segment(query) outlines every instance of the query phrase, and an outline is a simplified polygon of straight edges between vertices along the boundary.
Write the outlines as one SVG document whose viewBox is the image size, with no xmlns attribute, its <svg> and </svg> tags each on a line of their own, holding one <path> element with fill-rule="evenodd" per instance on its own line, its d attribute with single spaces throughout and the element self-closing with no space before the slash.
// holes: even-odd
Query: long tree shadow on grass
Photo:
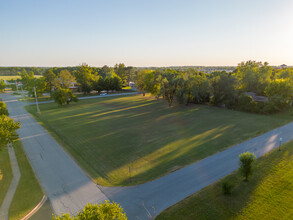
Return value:
<svg viewBox="0 0 293 220">
<path fill-rule="evenodd" d="M 132 185 L 153 179 L 168 173 L 248 139 L 270 129 L 268 117 L 221 109 L 217 109 L 204 106 L 176 106 L 169 109 L 165 104 L 154 99 L 146 99 L 138 97 L 130 99 L 124 98 L 95 101 L 85 101 L 70 108 L 52 109 L 49 104 L 49 111 L 40 116 L 44 123 L 63 143 L 65 147 L 91 176 L 101 185 Z M 253 121 L 256 125 L 251 127 Z"/>
</svg>

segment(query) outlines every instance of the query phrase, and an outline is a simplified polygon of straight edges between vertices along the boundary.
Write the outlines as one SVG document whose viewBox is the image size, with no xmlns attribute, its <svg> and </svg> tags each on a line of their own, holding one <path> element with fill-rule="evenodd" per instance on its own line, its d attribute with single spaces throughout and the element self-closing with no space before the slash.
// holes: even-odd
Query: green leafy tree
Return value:
<svg viewBox="0 0 293 220">
<path fill-rule="evenodd" d="M 137 74 L 135 78 L 135 81 L 136 87 L 138 91 L 143 93 L 144 96 L 146 91 L 147 86 L 145 80 L 145 75 L 153 71 L 145 69 L 144 69 L 142 70 L 140 70 Z"/>
<path fill-rule="evenodd" d="M 234 106 L 236 102 L 237 96 L 236 88 L 237 86 L 237 78 L 233 76 L 226 73 L 221 73 L 221 74 L 214 77 L 210 79 L 211 91 L 211 99 L 212 103 L 218 106 L 225 104 L 226 107 L 230 108 Z"/>
<path fill-rule="evenodd" d="M 182 78 L 179 72 L 176 72 L 178 71 L 168 69 L 163 72 L 162 77 L 161 85 L 160 89 L 160 93 L 163 97 L 168 103 L 169 107 L 171 107 L 173 103 L 177 90 L 180 84 L 180 81 Z"/>
<path fill-rule="evenodd" d="M 46 90 L 50 92 L 51 95 L 55 82 L 55 81 L 57 78 L 57 77 L 54 73 L 52 69 L 48 69 L 44 74 L 44 80 L 46 83 Z"/>
<path fill-rule="evenodd" d="M 71 86 L 74 85 L 74 84 L 76 81 L 75 77 L 67 70 L 61 70 L 59 74 L 58 73 L 58 78 L 55 79 L 55 83 L 54 84 L 56 88 L 60 88 L 67 89 Z"/>
<path fill-rule="evenodd" d="M 275 96 L 278 96 L 283 99 L 287 101 L 290 101 L 292 98 L 293 93 L 293 89 L 290 79 L 278 79 L 269 83 L 265 90 L 265 94 L 269 97 L 268 98 Z"/>
<path fill-rule="evenodd" d="M 99 77 L 99 79 L 95 81 L 93 85 L 93 89 L 99 92 L 99 93 L 103 90 L 105 89 L 104 82 L 104 81 L 103 77 Z"/>
<path fill-rule="evenodd" d="M 109 74 L 110 74 L 112 70 L 111 69 L 111 68 L 106 65 L 105 65 L 100 69 L 99 73 L 100 77 L 101 75 L 103 79 L 104 78 Z"/>
<path fill-rule="evenodd" d="M 114 70 L 116 74 L 120 77 L 123 82 L 123 84 L 126 84 L 127 82 L 126 68 L 124 64 L 122 63 L 118 64 L 117 63 L 114 67 Z"/>
<path fill-rule="evenodd" d="M 236 70 L 236 75 L 239 79 L 241 83 L 241 85 L 240 89 L 242 89 L 245 91 L 250 92 L 254 92 L 260 95 L 263 95 L 265 89 L 269 83 L 272 76 L 273 70 L 273 69 L 266 61 L 263 65 L 262 62 L 251 61 L 252 60 L 245 62 L 241 62 L 238 66 Z"/>
<path fill-rule="evenodd" d="M 92 75 L 93 70 L 90 66 L 84 63 L 78 67 L 78 71 L 77 69 L 74 74 L 77 82 L 79 84 L 80 88 L 81 91 L 85 94 L 87 94 L 91 92 L 93 88 L 93 84 L 95 80 L 94 77 L 93 73 Z"/>
<path fill-rule="evenodd" d="M 239 170 L 241 174 L 242 174 L 245 179 L 245 181 L 248 181 L 249 178 L 252 174 L 253 169 L 252 167 L 254 162 L 256 158 L 257 157 L 253 154 L 255 153 L 246 152 L 239 155 L 240 165 Z"/>
<path fill-rule="evenodd" d="M 7 144 L 12 142 L 17 139 L 17 137 L 16 130 L 20 128 L 20 123 L 18 122 L 14 122 L 14 120 L 5 115 L 0 115 L 0 150 L 7 145 Z"/>
<path fill-rule="evenodd" d="M 145 90 L 149 92 L 154 96 L 159 97 L 160 93 L 161 77 L 162 72 L 160 70 L 157 70 L 153 71 L 147 71 L 144 75 L 143 81 L 144 81 L 145 86 Z"/>
<path fill-rule="evenodd" d="M 4 81 L 5 80 L 0 80 L 0 92 L 4 92 L 6 85 Z"/>
<path fill-rule="evenodd" d="M 115 74 L 116 75 L 112 75 L 111 80 L 111 90 L 121 91 L 122 90 L 123 82 L 121 78 L 117 75 Z"/>
<path fill-rule="evenodd" d="M 71 104 L 69 103 L 73 101 L 76 102 L 78 101 L 77 97 L 73 94 L 72 90 L 68 89 L 64 89 L 60 88 L 52 93 L 52 96 L 56 103 L 61 106 L 67 104 Z"/>
<path fill-rule="evenodd" d="M 0 101 L 0 115 L 4 115 L 9 116 L 8 110 L 6 104 L 5 103 Z"/>
<path fill-rule="evenodd" d="M 114 202 L 115 203 L 110 203 L 109 201 L 105 201 L 105 203 L 95 204 L 87 204 L 82 211 L 78 212 L 76 216 L 77 217 L 71 216 L 69 215 L 71 214 L 63 214 L 60 216 L 54 216 L 53 219 L 56 220 L 127 220 L 126 214 L 124 212 L 122 207 L 118 204 Z"/>
<path fill-rule="evenodd" d="M 201 104 L 206 102 L 209 101 L 210 88 L 209 87 L 209 82 L 205 75 L 206 74 L 200 74 L 196 72 L 185 72 L 183 76 L 183 80 L 181 80 L 179 88 L 177 92 L 177 100 L 181 103 L 187 104 L 190 103 L 194 103 Z"/>
</svg>

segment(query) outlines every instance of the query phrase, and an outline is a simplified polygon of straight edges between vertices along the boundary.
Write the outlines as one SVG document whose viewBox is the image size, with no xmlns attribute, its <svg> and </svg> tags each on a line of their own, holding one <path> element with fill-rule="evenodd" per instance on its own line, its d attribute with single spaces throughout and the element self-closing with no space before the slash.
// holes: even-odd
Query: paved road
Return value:
<svg viewBox="0 0 293 220">
<path fill-rule="evenodd" d="M 35 119 L 24 109 L 23 104 L 17 100 L 14 96 L 7 94 L 1 94 L 0 96 L 6 103 L 11 117 L 18 121 L 21 123 L 21 127 L 18 131 L 19 136 L 23 145 L 24 149 L 35 172 L 45 192 L 50 200 L 53 209 L 56 214 L 66 213 L 68 212 L 73 214 L 82 209 L 86 203 L 102 202 L 107 199 L 107 198 L 96 185 L 67 154 L 60 146 L 46 131 L 43 127 L 39 125 Z"/>
<path fill-rule="evenodd" d="M 78 97 L 79 100 L 90 99 L 101 98 L 108 97 L 117 96 L 132 95 L 138 94 L 138 92 L 129 92 L 127 93 L 122 93 L 112 94 L 102 95 L 90 96 L 82 97 Z M 39 104 L 52 103 L 55 101 L 53 100 L 47 100 L 49 101 L 44 101 L 38 102 Z M 26 102 L 26 105 L 33 105 L 36 103 L 34 102 Z"/>
<path fill-rule="evenodd" d="M 150 182 L 136 186 L 130 187 L 107 187 L 97 186 L 91 181 L 62 149 L 56 142 L 24 109 L 21 103 L 15 100 L 9 95 L 1 95 L 7 102 L 8 108 L 12 116 L 21 121 L 22 127 L 19 133 L 23 143 L 26 152 L 39 179 L 52 203 L 54 211 L 58 213 L 63 212 L 69 212 L 74 213 L 78 210 L 87 202 L 98 202 L 107 199 L 120 203 L 126 212 L 129 219 L 147 219 L 147 213 L 146 209 L 152 211 L 152 204 L 155 208 L 157 215 L 165 209 L 206 186 L 218 180 L 228 174 L 238 169 L 238 155 L 247 151 L 253 152 L 259 157 L 279 146 L 279 137 L 283 136 L 283 144 L 293 139 L 293 123 L 284 126 L 269 132 L 209 157 L 166 176 Z"/>
</svg>

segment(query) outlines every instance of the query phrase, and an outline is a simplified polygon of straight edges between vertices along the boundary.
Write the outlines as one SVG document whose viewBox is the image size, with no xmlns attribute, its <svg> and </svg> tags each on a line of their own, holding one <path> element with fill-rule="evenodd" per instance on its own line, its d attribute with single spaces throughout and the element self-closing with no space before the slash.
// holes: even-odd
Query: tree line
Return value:
<svg viewBox="0 0 293 220">
<path fill-rule="evenodd" d="M 246 61 L 248 62 L 240 62 L 233 72 L 220 71 L 216 71 L 209 74 L 191 69 L 185 71 L 168 69 L 163 70 L 159 69 L 154 70 L 146 69 L 140 70 L 135 77 L 136 88 L 142 93 L 149 92 L 158 98 L 161 97 L 167 101 L 170 107 L 174 101 L 187 105 L 191 103 L 200 104 L 209 104 L 226 107 L 226 108 L 258 113 L 272 113 L 284 110 L 292 105 L 293 95 L 292 97 L 293 83 L 293 68 L 279 69 L 275 69 L 266 62 Z M 268 97 L 267 101 L 261 102 L 255 101 L 251 94 Z"/>
<path fill-rule="evenodd" d="M 35 91 L 37 96 L 41 96 L 45 92 L 49 92 L 56 102 L 61 105 L 70 103 L 72 101 L 77 101 L 76 96 L 72 92 L 72 87 L 77 86 L 79 92 L 81 92 L 85 95 L 88 94 L 94 90 L 99 93 L 104 90 L 108 91 L 110 90 L 121 91 L 123 86 L 127 85 L 134 77 L 135 73 L 135 69 L 131 67 L 127 67 L 123 64 L 118 64 L 111 68 L 107 66 L 100 68 L 91 67 L 85 63 L 79 66 L 72 68 L 50 68 L 45 71 L 42 77 L 36 78 L 33 71 L 28 72 L 24 71 L 20 73 L 21 79 L 24 89 L 28 91 L 30 96 L 35 96 Z"/>
</svg>

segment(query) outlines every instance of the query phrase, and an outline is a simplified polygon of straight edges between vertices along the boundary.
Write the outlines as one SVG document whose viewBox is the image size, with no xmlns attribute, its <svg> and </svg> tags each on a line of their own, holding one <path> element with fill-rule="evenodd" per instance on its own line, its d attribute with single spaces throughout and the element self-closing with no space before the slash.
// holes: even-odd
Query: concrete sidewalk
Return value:
<svg viewBox="0 0 293 220">
<path fill-rule="evenodd" d="M 9 188 L 6 194 L 3 202 L 0 208 L 0 219 L 3 220 L 8 220 L 9 218 L 9 214 L 8 216 L 10 206 L 17 188 L 21 175 L 18 164 L 14 149 L 12 146 L 8 147 L 8 151 L 10 160 L 13 177 L 10 184 Z"/>
</svg>

